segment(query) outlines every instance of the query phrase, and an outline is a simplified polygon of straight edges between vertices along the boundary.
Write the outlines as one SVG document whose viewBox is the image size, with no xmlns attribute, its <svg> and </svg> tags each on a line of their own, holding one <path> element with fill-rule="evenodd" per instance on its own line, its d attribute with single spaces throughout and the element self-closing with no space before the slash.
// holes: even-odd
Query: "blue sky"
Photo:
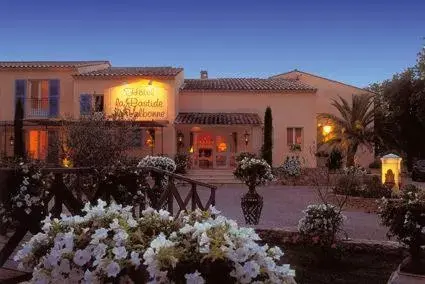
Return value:
<svg viewBox="0 0 425 284">
<path fill-rule="evenodd" d="M 185 68 L 185 77 L 198 77 L 201 69 L 207 69 L 210 77 L 263 77 L 291 70 L 295 68 L 359 86 L 385 79 L 415 63 L 416 54 L 425 42 L 425 1 L 421 0 L 320 0 L 287 1 L 281 0 L 234 1 L 210 0 L 189 1 L 185 0 L 163 1 L 159 0 L 139 1 L 119 0 L 74 0 L 70 1 L 54 0 L 0 0 L 0 60 L 81 60 L 108 59 L 116 66 L 177 66 Z"/>
</svg>

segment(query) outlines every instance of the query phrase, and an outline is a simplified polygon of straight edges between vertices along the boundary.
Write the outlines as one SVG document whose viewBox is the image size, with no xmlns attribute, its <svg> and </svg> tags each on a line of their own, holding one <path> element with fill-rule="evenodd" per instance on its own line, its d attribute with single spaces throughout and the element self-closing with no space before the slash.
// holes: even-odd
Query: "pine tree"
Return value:
<svg viewBox="0 0 425 284">
<path fill-rule="evenodd" d="M 267 161 L 271 166 L 272 164 L 272 146 L 273 148 L 272 135 L 273 128 L 272 119 L 272 112 L 270 107 L 267 107 L 265 112 L 264 121 L 264 140 L 263 138 L 264 143 L 262 147 L 262 158 Z"/>
<path fill-rule="evenodd" d="M 24 134 L 23 133 L 23 122 L 24 112 L 21 100 L 19 98 L 16 103 L 15 111 L 14 124 L 14 154 L 15 158 L 24 158 L 25 156 Z"/>
</svg>

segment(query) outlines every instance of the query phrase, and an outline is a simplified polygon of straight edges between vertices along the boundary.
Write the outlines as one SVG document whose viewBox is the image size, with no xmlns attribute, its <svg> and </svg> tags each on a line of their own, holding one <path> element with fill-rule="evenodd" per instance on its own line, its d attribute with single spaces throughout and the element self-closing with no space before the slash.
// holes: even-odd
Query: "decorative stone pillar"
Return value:
<svg viewBox="0 0 425 284">
<path fill-rule="evenodd" d="M 400 189 L 401 181 L 401 164 L 402 158 L 394 154 L 390 154 L 386 155 L 381 158 L 382 166 L 382 170 L 381 175 L 382 183 L 392 187 L 396 189 Z"/>
</svg>

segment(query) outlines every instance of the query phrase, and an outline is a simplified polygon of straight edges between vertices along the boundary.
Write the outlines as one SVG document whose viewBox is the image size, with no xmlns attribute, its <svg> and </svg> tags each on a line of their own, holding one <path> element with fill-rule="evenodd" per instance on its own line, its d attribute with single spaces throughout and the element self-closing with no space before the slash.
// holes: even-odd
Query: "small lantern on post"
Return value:
<svg viewBox="0 0 425 284">
<path fill-rule="evenodd" d="M 249 137 L 250 135 L 247 130 L 245 130 L 244 137 L 245 146 L 247 146 L 249 142 Z"/>
<path fill-rule="evenodd" d="M 180 152 L 182 147 L 184 146 L 183 139 L 184 141 L 184 134 L 180 131 L 178 131 L 177 136 L 177 148 L 178 152 Z"/>
<path fill-rule="evenodd" d="M 381 158 L 382 166 L 381 178 L 383 184 L 395 189 L 399 190 L 400 189 L 401 181 L 401 164 L 402 158 L 394 154 L 389 154 L 387 155 L 386 155 Z"/>
<path fill-rule="evenodd" d="M 10 136 L 9 142 L 12 147 L 14 144 L 14 137 L 12 136 Z"/>
</svg>

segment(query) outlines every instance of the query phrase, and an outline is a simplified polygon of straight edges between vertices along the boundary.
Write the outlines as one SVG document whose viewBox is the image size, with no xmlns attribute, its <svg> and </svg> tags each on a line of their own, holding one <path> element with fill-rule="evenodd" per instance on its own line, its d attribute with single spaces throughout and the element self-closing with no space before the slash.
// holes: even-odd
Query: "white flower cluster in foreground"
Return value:
<svg viewBox="0 0 425 284">
<path fill-rule="evenodd" d="M 182 213 L 175 219 L 165 210 L 156 211 L 150 208 L 143 211 L 141 218 L 135 219 L 130 212 L 132 208 L 114 204 L 108 205 L 99 199 L 97 207 L 86 204 L 84 210 L 85 216 L 63 216 L 59 219 L 46 218 L 43 222 L 43 232 L 32 237 L 13 258 L 26 268 L 33 269 L 31 283 L 59 283 L 63 280 L 67 283 L 100 283 L 131 278 L 135 283 L 206 283 L 217 283 L 227 276 L 226 282 L 243 283 L 293 283 L 294 271 L 287 265 L 280 265 L 276 263 L 284 253 L 277 247 L 262 246 L 257 243 L 260 239 L 252 228 L 239 228 L 235 222 L 224 217 L 212 207 L 207 211 L 198 210 L 188 213 Z M 213 267 L 220 267 L 219 274 Z"/>
<path fill-rule="evenodd" d="M 139 162 L 138 167 L 152 167 L 161 169 L 166 171 L 173 172 L 176 170 L 176 164 L 173 159 L 163 156 L 151 156 L 149 155 L 145 157 Z"/>
</svg>

